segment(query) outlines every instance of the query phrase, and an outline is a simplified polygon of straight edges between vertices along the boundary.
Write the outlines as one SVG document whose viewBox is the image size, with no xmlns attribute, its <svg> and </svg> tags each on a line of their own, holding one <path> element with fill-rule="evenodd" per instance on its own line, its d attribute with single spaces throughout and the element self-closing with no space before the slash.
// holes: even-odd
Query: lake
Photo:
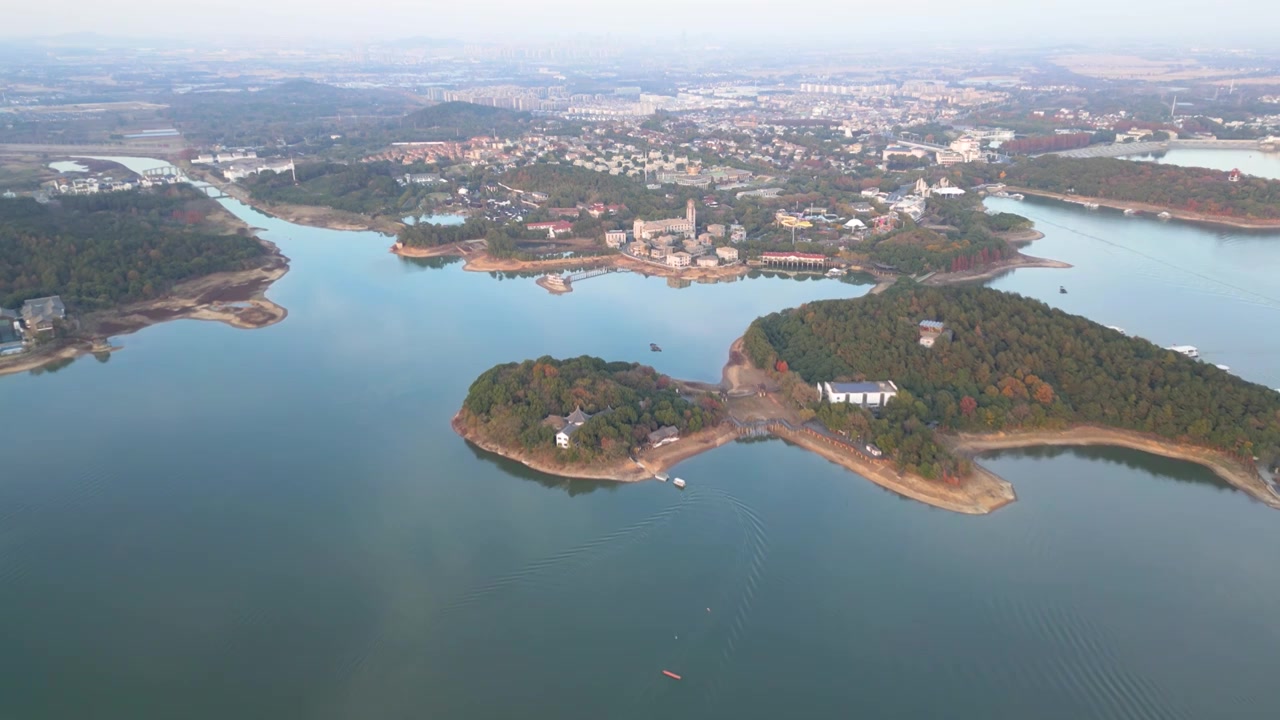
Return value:
<svg viewBox="0 0 1280 720">
<path fill-rule="evenodd" d="M 985 518 L 959 516 L 905 500 L 813 455 L 775 440 L 733 444 L 679 465 L 687 491 L 656 482 L 617 486 L 558 480 L 477 451 L 447 428 L 474 376 L 494 363 L 550 354 L 644 361 L 678 377 L 717 380 L 730 342 L 758 315 L 816 299 L 861 296 L 871 285 L 827 279 L 764 277 L 681 288 L 633 274 L 601 275 L 553 297 L 525 278 L 462 272 L 458 263 L 415 263 L 386 253 L 390 238 L 295 226 L 222 200 L 292 258 L 292 270 L 268 294 L 291 311 L 285 322 L 256 332 L 185 320 L 124 337 L 105 363 L 86 357 L 55 373 L 0 377 L 0 695 L 7 718 L 630 718 L 904 717 L 909 718 L 1273 718 L 1280 714 L 1273 673 L 1279 659 L 1280 517 L 1193 465 L 1117 449 L 1042 449 L 1001 453 L 986 463 L 1014 484 L 1021 501 Z M 1218 231 L 1031 201 L 992 201 L 993 207 L 1032 216 L 1047 236 L 1027 252 L 1072 262 L 1071 270 L 1017 270 L 990 283 L 1165 343 L 1190 343 L 1247 378 L 1280 387 L 1273 268 L 1280 267 L 1280 237 Z"/>
<path fill-rule="evenodd" d="M 1242 173 L 1270 179 L 1280 179 L 1280 152 L 1263 152 L 1259 150 L 1184 148 L 1173 148 L 1165 153 L 1129 156 L 1124 159 L 1148 161 L 1181 166 L 1210 168 L 1227 172 L 1233 169 L 1239 169 Z"/>
</svg>

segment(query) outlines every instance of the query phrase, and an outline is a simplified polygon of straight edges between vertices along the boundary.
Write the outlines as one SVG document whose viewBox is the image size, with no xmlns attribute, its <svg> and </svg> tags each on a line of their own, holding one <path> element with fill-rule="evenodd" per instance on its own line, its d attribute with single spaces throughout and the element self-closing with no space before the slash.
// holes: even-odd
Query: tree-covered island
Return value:
<svg viewBox="0 0 1280 720">
<path fill-rule="evenodd" d="M 549 472 L 588 477 L 626 477 L 639 468 L 630 458 L 679 441 L 688 443 L 688 437 L 719 425 L 725 418 L 724 406 L 715 394 L 681 395 L 674 380 L 638 363 L 612 362 L 585 356 L 562 360 L 547 357 L 499 365 L 485 372 L 472 384 L 454 424 L 455 430 L 482 446 Z"/>
</svg>

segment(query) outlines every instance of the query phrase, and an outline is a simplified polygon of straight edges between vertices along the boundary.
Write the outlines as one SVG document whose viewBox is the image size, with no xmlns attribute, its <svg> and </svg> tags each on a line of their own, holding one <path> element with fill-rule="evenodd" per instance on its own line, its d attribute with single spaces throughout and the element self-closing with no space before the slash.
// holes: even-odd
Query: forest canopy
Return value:
<svg viewBox="0 0 1280 720">
<path fill-rule="evenodd" d="M 930 425 L 945 431 L 988 432 L 1018 429 L 1060 429 L 1079 424 L 1093 424 L 1153 434 L 1177 442 L 1215 448 L 1250 462 L 1254 455 L 1271 464 L 1280 458 L 1280 393 L 1200 362 L 1023 297 L 984 288 L 927 288 L 902 280 L 883 295 L 813 303 L 756 320 L 746 334 L 746 350 L 760 367 L 774 367 L 779 360 L 808 383 L 844 380 L 893 380 L 902 391 L 877 420 L 852 406 L 815 405 L 816 416 L 834 430 L 867 435 L 904 465 L 930 477 L 964 468 L 938 444 Z M 953 334 L 928 349 L 918 344 L 918 323 L 923 320 L 941 320 Z"/>
<path fill-rule="evenodd" d="M 1009 166 L 1003 181 L 1014 186 L 1057 193 L 1145 203 L 1203 214 L 1273 220 L 1280 219 L 1280 181 L 1243 175 L 1238 182 L 1229 182 L 1227 172 L 1203 168 L 1184 167 L 1111 158 L 1066 158 L 1054 156 L 1044 156 Z"/>
<path fill-rule="evenodd" d="M 725 417 L 722 403 L 709 395 L 691 401 L 677 392 L 669 378 L 656 372 L 653 368 L 634 363 L 608 362 L 592 356 L 560 360 L 548 357 L 494 366 L 474 381 L 464 402 L 461 418 L 466 427 L 487 440 L 505 448 L 518 449 L 535 456 L 552 457 L 572 464 L 623 458 L 634 449 L 643 446 L 649 433 L 664 426 L 676 426 L 682 433 L 692 433 L 718 424 Z M 554 437 L 560 428 L 556 422 L 545 422 L 549 416 L 567 416 L 579 408 L 592 417 L 575 432 L 570 449 L 557 450 Z"/>
<path fill-rule="evenodd" d="M 79 309 L 88 310 L 157 297 L 179 281 L 216 272 L 248 268 L 267 251 L 251 236 L 219 233 L 206 225 L 206 216 L 218 208 L 215 202 L 188 187 L 170 187 L 157 191 L 137 191 L 63 197 L 44 205 L 30 198 L 0 200 L 0 307 L 16 307 L 26 299 L 56 294 Z"/>
</svg>

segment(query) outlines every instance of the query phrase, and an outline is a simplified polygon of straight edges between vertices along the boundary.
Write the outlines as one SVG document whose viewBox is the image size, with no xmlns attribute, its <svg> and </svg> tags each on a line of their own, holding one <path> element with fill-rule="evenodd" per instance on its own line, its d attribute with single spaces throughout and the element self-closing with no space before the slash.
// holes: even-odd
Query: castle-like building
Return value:
<svg viewBox="0 0 1280 720">
<path fill-rule="evenodd" d="M 686 216 L 682 218 L 672 218 L 653 221 L 635 220 L 633 228 L 633 239 L 638 240 L 648 240 L 661 235 L 671 235 L 692 238 L 696 236 L 696 209 L 694 200 L 689 198 L 686 208 Z"/>
</svg>

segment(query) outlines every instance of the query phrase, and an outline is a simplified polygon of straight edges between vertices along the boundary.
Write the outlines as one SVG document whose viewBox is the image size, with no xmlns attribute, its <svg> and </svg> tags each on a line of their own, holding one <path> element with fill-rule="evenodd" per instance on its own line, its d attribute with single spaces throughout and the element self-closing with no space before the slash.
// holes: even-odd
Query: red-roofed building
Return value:
<svg viewBox="0 0 1280 720">
<path fill-rule="evenodd" d="M 572 230 L 572 224 L 566 221 L 558 220 L 559 221 L 539 222 L 530 223 L 526 224 L 526 228 L 530 230 L 545 230 L 548 234 L 549 238 L 553 239 L 559 235 L 569 234 Z"/>
<path fill-rule="evenodd" d="M 1241 171 L 1238 169 L 1234 169 L 1229 172 L 1228 178 L 1228 182 L 1239 182 L 1241 175 Z"/>
<path fill-rule="evenodd" d="M 762 262 L 767 265 L 818 267 L 825 266 L 828 259 L 826 255 L 811 253 L 787 252 L 765 252 L 761 254 Z"/>
<path fill-rule="evenodd" d="M 627 208 L 623 205 L 619 204 L 613 204 L 593 203 L 587 209 L 588 213 L 595 218 L 599 218 L 606 214 L 611 215 Z"/>
</svg>

